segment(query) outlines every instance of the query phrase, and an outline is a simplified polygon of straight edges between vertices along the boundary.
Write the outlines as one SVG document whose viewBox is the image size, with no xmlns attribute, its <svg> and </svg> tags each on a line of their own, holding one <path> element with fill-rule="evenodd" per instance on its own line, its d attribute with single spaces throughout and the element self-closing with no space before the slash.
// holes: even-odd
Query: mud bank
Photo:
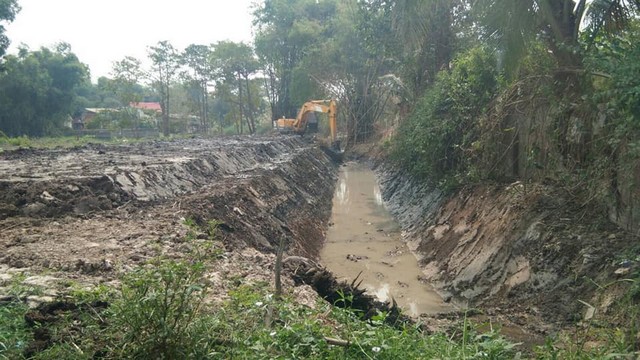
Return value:
<svg viewBox="0 0 640 360">
<path fill-rule="evenodd" d="M 210 275 L 223 297 L 229 277 L 270 281 L 273 275 L 274 247 L 283 236 L 287 241 L 287 254 L 316 258 L 318 254 L 331 211 L 331 201 L 338 167 L 317 146 L 294 137 L 209 140 L 194 139 L 169 142 L 159 142 L 122 146 L 91 146 L 62 150 L 20 150 L 0 153 L 0 293 L 16 273 L 34 277 L 34 283 L 53 289 L 45 295 L 56 295 L 56 285 L 69 280 L 90 284 L 110 282 L 118 275 L 158 255 L 180 258 L 199 242 L 209 238 L 205 230 L 195 232 L 192 223 L 204 230 L 213 219 L 218 223 L 214 241 L 225 253 Z"/>
<path fill-rule="evenodd" d="M 639 240 L 609 222 L 605 214 L 576 203 L 567 193 L 549 185 L 538 185 L 525 188 L 523 184 L 484 186 L 464 189 L 446 196 L 442 192 L 416 182 L 391 168 L 379 165 L 376 170 L 388 208 L 400 222 L 405 240 L 419 259 L 424 275 L 444 297 L 463 307 L 478 307 L 490 314 L 503 314 L 514 324 L 533 328 L 544 334 L 551 323 L 560 326 L 581 320 L 589 310 L 582 301 L 593 304 L 600 315 L 610 314 L 616 299 L 611 295 L 605 300 L 597 284 L 616 280 L 615 271 L 620 268 L 620 255 Z"/>
</svg>

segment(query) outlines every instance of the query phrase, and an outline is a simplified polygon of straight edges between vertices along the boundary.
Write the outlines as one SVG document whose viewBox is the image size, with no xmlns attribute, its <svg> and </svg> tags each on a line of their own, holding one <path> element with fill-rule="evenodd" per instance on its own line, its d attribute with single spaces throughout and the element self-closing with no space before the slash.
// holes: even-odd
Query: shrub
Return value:
<svg viewBox="0 0 640 360">
<path fill-rule="evenodd" d="M 191 263 L 186 261 L 157 260 L 144 267 L 138 268 L 123 278 L 121 298 L 112 307 L 114 327 L 119 330 L 115 333 L 121 338 L 116 343 L 116 352 L 123 356 L 137 358 L 191 358 L 206 351 L 209 342 L 204 339 L 207 335 L 201 333 L 202 323 L 201 310 L 207 287 L 203 283 L 204 265 L 200 262 Z"/>
<path fill-rule="evenodd" d="M 472 176 L 468 154 L 473 148 L 477 135 L 477 121 L 498 90 L 499 78 L 494 55 L 484 48 L 474 48 L 460 55 L 454 62 L 453 70 L 440 72 L 434 85 L 424 95 L 411 115 L 400 127 L 392 148 L 392 156 L 417 176 L 429 178 L 437 182 L 452 184 L 462 183 L 462 179 Z"/>
</svg>

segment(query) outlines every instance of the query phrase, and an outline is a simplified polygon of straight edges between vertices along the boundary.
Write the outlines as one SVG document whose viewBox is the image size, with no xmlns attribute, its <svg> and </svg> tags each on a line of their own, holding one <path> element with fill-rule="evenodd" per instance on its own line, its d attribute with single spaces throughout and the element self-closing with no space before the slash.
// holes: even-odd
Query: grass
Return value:
<svg viewBox="0 0 640 360">
<path fill-rule="evenodd" d="M 35 359 L 86 359 L 99 357 L 105 359 L 148 358 L 170 359 L 187 358 L 210 359 L 510 359 L 526 356 L 519 352 L 517 344 L 510 343 L 496 332 L 481 333 L 466 320 L 449 333 L 426 334 L 418 323 L 394 327 L 385 323 L 386 313 L 381 313 L 365 322 L 355 310 L 339 308 L 319 299 L 314 309 L 300 304 L 287 294 L 280 301 L 274 297 L 271 285 L 266 283 L 239 284 L 229 292 L 229 299 L 220 305 L 206 302 L 206 295 L 214 290 L 207 283 L 204 276 L 211 267 L 203 260 L 211 254 L 202 253 L 190 261 L 158 258 L 124 276 L 120 289 L 96 288 L 92 290 L 73 290 L 66 300 L 78 304 L 73 310 L 56 312 L 56 321 L 29 327 L 24 320 L 29 309 L 18 301 L 0 307 L 0 359 L 26 359 L 25 349 L 30 347 L 36 333 L 45 328 L 49 335 L 49 344 L 30 355 Z M 588 334 L 583 331 L 563 335 L 538 349 L 535 356 L 540 359 L 566 359 L 633 358 L 623 330 L 608 331 L 592 327 Z M 331 339 L 342 340 L 342 346 L 331 345 Z M 109 306 L 98 307 L 99 302 L 109 300 Z M 584 345 L 586 338 L 591 345 Z"/>
<path fill-rule="evenodd" d="M 83 136 L 79 137 L 75 136 L 39 137 L 40 138 L 26 136 L 12 137 L 8 137 L 0 131 L 0 152 L 8 150 L 12 150 L 20 148 L 50 149 L 57 148 L 69 148 L 91 144 L 128 144 L 137 143 L 154 140 L 150 138 L 121 138 L 101 139 L 91 136 Z M 166 140 L 181 139 L 185 139 L 194 136 L 190 134 L 176 134 L 166 138 L 160 138 Z"/>
<path fill-rule="evenodd" d="M 11 150 L 21 148 L 52 149 L 55 148 L 70 148 L 90 144 L 113 144 L 132 143 L 142 141 L 138 139 L 117 139 L 105 140 L 87 136 L 85 137 L 75 137 L 71 136 L 59 137 L 54 137 L 32 138 L 24 136 L 9 138 L 0 134 L 0 151 L 5 150 Z"/>
<path fill-rule="evenodd" d="M 20 358 L 22 353 L 32 337 L 30 330 L 25 323 L 24 319 L 24 315 L 28 309 L 26 305 L 21 302 L 12 302 L 0 306 L 0 359 L 7 359 Z"/>
<path fill-rule="evenodd" d="M 532 356 L 539 359 L 634 359 L 637 346 L 629 336 L 634 334 L 625 329 L 610 329 L 594 326 L 579 326 L 574 333 L 564 332 L 537 349 L 535 354 L 522 353 L 518 345 L 508 341 L 495 331 L 481 332 L 465 318 L 458 326 L 445 333 L 426 334 L 421 324 L 387 324 L 387 314 L 380 313 L 365 322 L 359 312 L 349 308 L 338 307 L 318 298 L 314 309 L 298 303 L 295 298 L 285 294 L 281 299 L 275 298 L 271 284 L 263 282 L 251 283 L 237 281 L 223 303 L 209 303 L 206 297 L 216 291 L 207 280 L 206 274 L 214 269 L 221 253 L 213 244 L 216 222 L 209 222 L 199 225 L 192 218 L 183 221 L 190 231 L 185 241 L 193 242 L 187 259 L 171 259 L 159 257 L 121 276 L 118 289 L 99 285 L 91 289 L 67 283 L 68 293 L 60 300 L 71 306 L 44 314 L 51 315 L 47 320 L 34 324 L 25 321 L 34 314 L 20 299 L 41 290 L 22 285 L 23 276 L 12 279 L 10 293 L 15 295 L 13 300 L 0 306 L 0 359 L 137 359 L 144 358 L 167 359 L 466 359 L 511 359 Z M 353 300 L 346 296 L 336 301 L 348 305 Z M 209 239 L 198 240 L 198 233 L 208 233 Z M 636 298 L 630 297 L 633 306 L 637 306 Z"/>
<path fill-rule="evenodd" d="M 200 252 L 189 261 L 158 258 L 122 277 L 119 290 L 97 287 L 90 291 L 73 287 L 65 301 L 75 304 L 73 309 L 55 312 L 55 320 L 33 326 L 25 324 L 25 316 L 30 310 L 20 301 L 0 307 L 0 359 L 20 359 L 30 357 L 36 359 L 86 359 L 98 357 L 105 359 L 144 358 L 176 359 L 180 358 L 295 359 L 355 359 L 502 358 L 510 358 L 516 355 L 514 346 L 495 334 L 478 334 L 468 325 L 450 337 L 444 334 L 427 335 L 418 324 L 398 328 L 384 324 L 386 315 L 382 313 L 368 321 L 363 321 L 356 311 L 335 307 L 319 298 L 315 309 L 296 303 L 295 299 L 285 295 L 282 300 L 276 300 L 268 283 L 238 284 L 229 294 L 229 301 L 214 305 L 206 302 L 206 295 L 212 291 L 204 276 L 209 267 L 204 260 L 214 252 L 213 248 L 210 253 Z M 49 342 L 35 351 L 32 343 L 44 330 L 48 335 Z M 327 338 L 338 339 L 348 342 L 347 346 L 330 345 Z M 95 305 L 108 299 L 109 307 Z"/>
</svg>

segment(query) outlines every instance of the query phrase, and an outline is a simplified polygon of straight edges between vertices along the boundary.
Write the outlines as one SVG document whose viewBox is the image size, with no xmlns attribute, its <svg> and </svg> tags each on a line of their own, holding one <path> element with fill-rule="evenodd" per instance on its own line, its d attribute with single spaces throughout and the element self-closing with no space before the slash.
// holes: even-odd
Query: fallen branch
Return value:
<svg viewBox="0 0 640 360">
<path fill-rule="evenodd" d="M 310 259 L 304 257 L 298 256 L 289 256 L 283 260 L 284 265 L 285 264 L 293 262 L 297 262 L 302 263 L 308 267 L 320 268 L 320 265 L 318 264 L 314 261 Z"/>
<path fill-rule="evenodd" d="M 284 241 L 285 243 L 284 237 L 281 237 L 279 243 L 277 250 L 276 260 L 275 267 L 275 296 L 276 300 L 281 300 L 282 294 L 281 274 L 282 270 L 282 258 L 284 250 Z"/>
<path fill-rule="evenodd" d="M 26 221 L 19 222 L 15 224 L 7 226 L 7 227 L 0 230 L 0 232 L 8 231 L 9 230 L 20 226 L 25 225 L 30 222 L 28 221 L 30 220 L 26 220 Z"/>
</svg>

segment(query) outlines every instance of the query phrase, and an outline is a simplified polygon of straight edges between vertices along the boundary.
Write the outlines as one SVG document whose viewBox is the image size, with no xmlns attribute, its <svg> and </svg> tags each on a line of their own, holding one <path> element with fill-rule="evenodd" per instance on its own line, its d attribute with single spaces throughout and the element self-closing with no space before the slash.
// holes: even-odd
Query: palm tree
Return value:
<svg viewBox="0 0 640 360">
<path fill-rule="evenodd" d="M 624 28 L 636 11 L 640 10 L 640 0 L 476 0 L 474 4 L 479 16 L 479 20 L 485 31 L 485 35 L 498 42 L 499 46 L 507 52 L 508 63 L 513 64 L 526 54 L 528 45 L 535 39 L 543 39 L 547 44 L 557 62 L 559 67 L 568 68 L 581 67 L 582 61 L 579 52 L 575 51 L 579 46 L 579 39 L 582 32 L 586 32 L 591 40 L 603 32 L 613 32 Z"/>
<path fill-rule="evenodd" d="M 448 66 L 455 48 L 454 15 L 455 9 L 463 3 L 458 0 L 396 0 L 393 7 L 393 27 L 398 38 L 404 46 L 404 59 L 412 59 L 413 68 L 409 72 L 410 78 L 408 83 L 415 93 L 414 95 L 418 95 L 434 80 L 438 71 Z"/>
</svg>

